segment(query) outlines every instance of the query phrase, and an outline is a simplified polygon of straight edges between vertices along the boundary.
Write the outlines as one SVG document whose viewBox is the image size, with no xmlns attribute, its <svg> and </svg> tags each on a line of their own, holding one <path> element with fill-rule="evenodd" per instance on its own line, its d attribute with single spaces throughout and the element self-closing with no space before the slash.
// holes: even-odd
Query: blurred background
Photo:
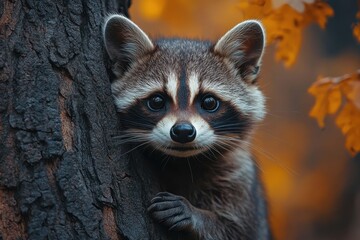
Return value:
<svg viewBox="0 0 360 240">
<path fill-rule="evenodd" d="M 267 118 L 258 130 L 254 140 L 254 152 L 257 156 L 263 180 L 267 190 L 271 223 L 276 239 L 281 240 L 314 239 L 329 240 L 336 239 L 353 240 L 360 239 L 360 155 L 353 157 L 345 150 L 345 139 L 340 130 L 334 123 L 334 118 L 328 116 L 325 129 L 320 129 L 315 120 L 309 117 L 309 112 L 315 100 L 307 91 L 310 86 L 319 76 L 340 76 L 346 73 L 352 73 L 360 68 L 360 46 L 353 37 L 352 30 L 358 5 L 357 0 L 329 0 L 328 2 L 334 10 L 335 16 L 329 19 L 325 30 L 315 25 L 311 25 L 304 31 L 301 49 L 295 64 L 289 68 L 284 67 L 283 63 L 275 61 L 275 47 L 270 45 L 266 51 L 261 74 L 261 86 L 267 96 L 268 112 Z M 131 19 L 153 38 L 170 36 L 217 40 L 228 30 L 243 20 L 238 5 L 243 0 L 196 0 L 133 0 L 130 10 Z"/>
</svg>

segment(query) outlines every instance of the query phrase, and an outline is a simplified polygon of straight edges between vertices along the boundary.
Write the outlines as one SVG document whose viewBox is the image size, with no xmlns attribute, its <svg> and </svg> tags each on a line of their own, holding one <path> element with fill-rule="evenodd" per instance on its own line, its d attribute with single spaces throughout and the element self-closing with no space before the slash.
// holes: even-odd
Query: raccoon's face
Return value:
<svg viewBox="0 0 360 240">
<path fill-rule="evenodd" d="M 112 91 L 118 111 L 121 115 L 121 119 L 124 129 L 122 137 L 126 142 L 135 142 L 143 146 L 149 146 L 168 155 L 176 157 L 189 157 L 209 153 L 214 154 L 239 148 L 247 148 L 249 136 L 254 125 L 262 119 L 265 113 L 264 98 L 257 86 L 256 81 L 264 45 L 264 32 L 259 21 L 247 21 L 239 24 L 229 31 L 215 44 L 208 42 L 178 39 L 165 39 L 152 42 L 144 32 L 131 21 L 120 15 L 111 15 L 107 20 L 104 27 L 104 41 L 109 55 L 115 63 L 115 73 L 117 78 L 112 85 Z"/>
</svg>

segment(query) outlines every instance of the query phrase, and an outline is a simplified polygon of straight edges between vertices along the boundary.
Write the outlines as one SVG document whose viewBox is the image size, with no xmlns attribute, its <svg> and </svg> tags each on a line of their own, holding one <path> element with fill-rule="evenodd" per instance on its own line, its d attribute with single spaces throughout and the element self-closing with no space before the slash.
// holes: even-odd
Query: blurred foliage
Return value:
<svg viewBox="0 0 360 240">
<path fill-rule="evenodd" d="M 360 151 L 360 70 L 353 74 L 349 74 L 339 77 L 329 78 L 331 77 L 323 78 L 319 78 L 309 89 L 309 93 L 313 95 L 316 99 L 316 102 L 311 111 L 309 116 L 316 118 L 320 127 L 325 127 L 324 119 L 327 114 L 333 114 L 338 113 L 336 120 L 336 123 L 346 137 L 346 148 L 354 155 Z M 343 106 L 342 105 L 343 99 L 345 100 Z"/>
<path fill-rule="evenodd" d="M 356 38 L 358 41 L 359 43 L 360 41 L 360 10 L 359 10 L 356 16 L 356 17 L 358 20 L 358 22 L 354 27 L 353 33 Z M 360 3 L 359 4 L 360 6 Z"/>
<path fill-rule="evenodd" d="M 305 0 L 290 1 L 292 0 L 276 0 L 277 4 L 276 5 L 268 0 L 250 0 L 246 1 L 240 1 L 239 7 L 245 19 L 254 18 L 261 19 L 265 27 L 267 34 L 267 43 L 270 44 L 274 43 L 277 44 L 277 48 L 276 59 L 283 61 L 286 66 L 289 67 L 294 64 L 297 56 L 301 47 L 303 32 L 306 27 L 312 23 L 316 23 L 324 29 L 328 17 L 333 16 L 333 9 L 326 3 L 321 1 L 317 1 L 311 4 L 304 4 Z M 289 1 L 293 5 L 287 4 Z M 282 1 L 282 5 L 278 3 Z"/>
<path fill-rule="evenodd" d="M 325 28 L 328 17 L 335 15 L 333 9 L 325 2 L 321 0 L 249 0 L 245 1 L 241 1 L 239 6 L 245 18 L 257 18 L 261 19 L 266 28 L 268 44 L 277 43 L 276 59 L 283 61 L 285 65 L 289 67 L 295 62 L 301 47 L 302 37 L 304 29 L 312 23 L 317 23 L 320 27 Z M 310 87 L 309 92 L 316 98 L 316 102 L 310 113 L 310 116 L 316 118 L 320 127 L 325 127 L 324 118 L 327 114 L 333 114 L 337 113 L 342 104 L 342 95 L 346 99 L 343 107 L 336 119 L 336 123 L 346 137 L 346 148 L 354 155 L 360 151 L 360 75 L 358 72 L 354 74 L 335 78 L 320 78 Z M 352 31 L 360 43 L 360 23 L 357 23 Z M 356 17 L 360 20 L 360 10 Z"/>
</svg>

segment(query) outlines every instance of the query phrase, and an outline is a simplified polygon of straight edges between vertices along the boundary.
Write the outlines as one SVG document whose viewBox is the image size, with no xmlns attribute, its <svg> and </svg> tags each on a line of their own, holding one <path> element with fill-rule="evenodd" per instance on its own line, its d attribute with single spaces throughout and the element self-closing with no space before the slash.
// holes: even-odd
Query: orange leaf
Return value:
<svg viewBox="0 0 360 240">
<path fill-rule="evenodd" d="M 318 78 L 320 79 L 309 88 L 308 92 L 313 95 L 316 99 L 315 105 L 311 110 L 309 114 L 310 116 L 315 118 L 322 129 L 325 126 L 324 119 L 327 114 L 332 114 L 336 113 L 339 108 L 341 104 L 341 93 L 339 87 L 333 84 L 330 78 L 323 78 L 325 79 Z"/>
<path fill-rule="evenodd" d="M 301 47 L 303 30 L 311 23 L 316 23 L 323 27 L 324 27 L 328 18 L 333 15 L 333 9 L 326 3 L 318 0 L 311 4 L 305 4 L 305 8 L 304 12 L 299 12 L 288 4 L 281 5 L 281 7 L 274 9 L 270 0 L 250 0 L 246 1 L 243 1 L 238 5 L 244 18 L 256 18 L 262 20 L 266 28 L 268 44 L 275 43 L 277 46 L 276 59 L 284 62 L 285 66 L 289 67 L 294 64 Z"/>
<path fill-rule="evenodd" d="M 349 101 L 353 102 L 354 105 L 359 109 L 360 109 L 360 69 L 359 72 L 349 76 L 349 80 L 342 86 L 342 90 L 344 93 L 344 94 L 348 100 Z"/>
<path fill-rule="evenodd" d="M 348 74 L 340 77 L 332 78 L 320 78 L 308 89 L 309 93 L 315 96 L 316 100 L 315 104 L 308 115 L 316 119 L 320 127 L 325 127 L 324 119 L 327 114 L 335 114 L 341 106 L 342 96 L 344 96 L 346 100 L 344 105 L 341 110 L 336 119 L 336 123 L 346 137 L 346 148 L 353 154 L 360 151 L 360 70 L 353 74 Z"/>
<path fill-rule="evenodd" d="M 332 87 L 332 90 L 329 92 L 328 97 L 328 112 L 329 114 L 333 114 L 337 112 L 340 107 L 341 103 L 341 93 L 338 87 L 334 86 L 336 87 Z"/>
<path fill-rule="evenodd" d="M 342 110 L 336 119 L 336 123 L 346 137 L 346 147 L 350 152 L 350 153 L 354 155 L 358 152 L 360 151 L 360 109 L 355 106 L 352 102 L 348 102 L 343 108 Z"/>
<path fill-rule="evenodd" d="M 317 23 L 321 28 L 325 28 L 326 23 L 328 18 L 333 16 L 334 12 L 332 8 L 327 3 L 319 1 L 318 1 L 313 4 L 310 4 L 306 5 L 306 10 L 304 14 L 304 24 L 307 25 L 312 23 L 313 22 Z"/>
</svg>

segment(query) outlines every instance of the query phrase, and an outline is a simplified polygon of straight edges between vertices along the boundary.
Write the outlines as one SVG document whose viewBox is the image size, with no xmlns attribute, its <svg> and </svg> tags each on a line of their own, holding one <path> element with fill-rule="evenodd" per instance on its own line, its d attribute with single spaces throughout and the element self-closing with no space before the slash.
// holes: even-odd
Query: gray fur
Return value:
<svg viewBox="0 0 360 240">
<path fill-rule="evenodd" d="M 180 239 L 228 240 L 241 239 L 270 239 L 265 199 L 255 163 L 251 156 L 249 146 L 252 132 L 255 126 L 265 116 L 265 100 L 255 81 L 257 77 L 264 46 L 264 32 L 259 22 L 249 21 L 238 25 L 228 32 L 216 43 L 182 39 L 162 39 L 152 42 L 148 38 L 133 22 L 117 15 L 111 15 L 104 25 L 104 40 L 109 54 L 115 62 L 115 71 L 117 78 L 111 86 L 116 105 L 124 125 L 124 142 L 145 145 L 142 150 L 153 163 L 163 185 L 164 192 L 157 194 L 151 201 L 149 212 L 154 219 L 169 228 L 171 234 Z M 193 142 L 182 145 L 171 140 L 168 129 L 177 121 L 188 121 L 197 128 L 198 135 Z M 175 99 L 169 102 L 164 114 L 149 111 L 146 107 L 146 101 L 152 94 L 160 92 Z M 219 112 L 210 114 L 199 111 L 199 102 L 203 93 L 212 94 L 220 99 L 221 105 Z M 228 119 L 224 117 L 235 115 L 237 121 L 222 125 L 240 124 L 241 128 L 234 128 L 233 131 L 221 133 L 215 126 Z M 182 152 L 173 148 L 185 147 L 195 148 L 197 151 Z M 190 91 L 190 77 L 194 87 L 198 87 L 199 91 Z M 178 80 L 177 84 L 168 84 L 169 78 Z M 169 85 L 178 87 L 175 92 L 167 89 Z M 137 43 L 135 48 L 129 48 L 129 43 Z M 120 55 L 125 50 L 126 62 Z M 130 34 L 115 34 L 125 30 Z M 206 133 L 206 138 L 200 137 Z"/>
</svg>

